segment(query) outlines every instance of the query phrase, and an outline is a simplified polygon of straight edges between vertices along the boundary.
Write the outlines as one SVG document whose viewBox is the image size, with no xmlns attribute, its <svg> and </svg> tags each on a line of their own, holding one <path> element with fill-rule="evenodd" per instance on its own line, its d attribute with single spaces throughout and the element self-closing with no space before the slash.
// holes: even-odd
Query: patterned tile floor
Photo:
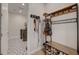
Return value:
<svg viewBox="0 0 79 59">
<path fill-rule="evenodd" d="M 26 55 L 27 54 L 26 47 L 26 41 L 24 42 L 20 39 L 9 39 L 8 43 L 9 41 L 8 45 L 9 43 L 8 48 L 9 46 L 8 51 L 8 55 Z"/>
</svg>

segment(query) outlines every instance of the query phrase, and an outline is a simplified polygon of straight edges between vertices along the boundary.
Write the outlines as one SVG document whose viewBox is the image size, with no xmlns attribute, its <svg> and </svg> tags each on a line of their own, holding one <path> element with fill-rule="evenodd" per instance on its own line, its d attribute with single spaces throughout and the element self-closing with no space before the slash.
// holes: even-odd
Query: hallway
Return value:
<svg viewBox="0 0 79 59">
<path fill-rule="evenodd" d="M 61 4 L 55 3 L 57 4 L 52 4 L 46 3 L 48 4 L 40 3 L 39 4 L 33 3 L 35 4 L 29 3 L 30 4 L 24 3 L 11 3 L 6 5 L 5 4 L 3 5 L 4 8 L 4 5 L 7 7 L 2 9 L 4 10 L 1 12 L 3 12 L 2 23 L 2 33 L 3 35 L 1 41 L 2 39 L 1 43 L 2 45 L 1 50 L 3 51 L 1 51 L 3 55 L 30 55 L 34 54 L 38 55 L 40 54 L 44 54 L 43 52 L 44 50 L 45 54 L 50 55 L 61 55 L 59 54 L 65 55 L 63 54 L 68 55 L 69 55 L 76 54 L 72 52 L 75 51 L 77 55 L 78 45 L 79 45 L 78 42 L 78 32 L 77 34 L 78 30 L 77 31 L 78 27 L 78 20 L 77 22 L 78 18 L 77 16 L 78 11 L 77 7 L 79 4 L 67 3 L 69 4 L 65 3 Z M 51 43 L 56 42 L 53 44 Z M 27 51 L 26 49 L 27 47 Z"/>
<path fill-rule="evenodd" d="M 25 28 L 27 28 L 26 24 L 27 26 L 26 22 L 27 24 L 27 14 L 26 16 L 27 13 L 23 10 L 27 10 L 25 8 L 27 7 L 22 5 L 23 4 L 18 4 L 16 3 L 14 4 L 8 4 L 9 10 L 8 15 L 9 15 L 8 19 L 9 17 L 8 24 L 8 55 L 26 55 L 27 53 L 26 49 L 27 43 L 27 41 L 23 41 L 23 39 L 27 39 L 28 38 L 24 38 L 28 35 L 27 34 L 26 32 L 25 35 L 26 36 L 22 38 L 20 38 L 24 35 L 21 33 L 21 30 L 28 30 Z M 19 13 L 18 11 L 19 9 Z M 23 9 L 20 9 L 21 8 Z"/>
</svg>

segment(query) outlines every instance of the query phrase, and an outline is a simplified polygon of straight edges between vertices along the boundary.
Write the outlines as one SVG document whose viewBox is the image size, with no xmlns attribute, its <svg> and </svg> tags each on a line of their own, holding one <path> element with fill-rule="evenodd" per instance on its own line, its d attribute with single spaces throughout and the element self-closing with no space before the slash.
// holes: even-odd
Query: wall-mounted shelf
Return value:
<svg viewBox="0 0 79 59">
<path fill-rule="evenodd" d="M 77 10 L 77 4 L 75 4 L 64 8 L 51 13 L 47 14 L 46 15 L 47 18 L 49 16 L 54 17 L 62 15 L 69 13 L 74 12 Z M 44 16 L 45 16 L 45 15 L 44 14 Z"/>
</svg>

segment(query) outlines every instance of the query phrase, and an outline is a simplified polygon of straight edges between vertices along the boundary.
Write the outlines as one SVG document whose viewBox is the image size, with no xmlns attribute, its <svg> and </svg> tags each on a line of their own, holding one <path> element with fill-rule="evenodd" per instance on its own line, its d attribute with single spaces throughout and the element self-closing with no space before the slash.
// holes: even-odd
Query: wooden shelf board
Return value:
<svg viewBox="0 0 79 59">
<path fill-rule="evenodd" d="M 77 55 L 78 54 L 76 50 L 74 49 L 63 45 L 55 42 L 50 42 L 46 44 L 50 46 L 53 48 L 59 49 L 58 50 L 63 52 L 69 55 Z"/>
</svg>

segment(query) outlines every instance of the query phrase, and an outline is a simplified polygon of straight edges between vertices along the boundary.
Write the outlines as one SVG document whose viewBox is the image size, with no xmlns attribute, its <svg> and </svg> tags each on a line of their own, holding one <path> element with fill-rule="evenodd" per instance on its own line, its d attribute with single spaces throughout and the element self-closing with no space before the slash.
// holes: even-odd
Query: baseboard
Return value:
<svg viewBox="0 0 79 59">
<path fill-rule="evenodd" d="M 0 55 L 4 55 L 2 54 L 0 54 Z"/>
<path fill-rule="evenodd" d="M 42 47 L 38 47 L 38 48 L 29 53 L 29 55 L 31 55 L 40 50 L 44 48 Z"/>
<path fill-rule="evenodd" d="M 17 36 L 9 36 L 10 41 L 12 39 L 19 39 L 19 37 Z"/>
</svg>

